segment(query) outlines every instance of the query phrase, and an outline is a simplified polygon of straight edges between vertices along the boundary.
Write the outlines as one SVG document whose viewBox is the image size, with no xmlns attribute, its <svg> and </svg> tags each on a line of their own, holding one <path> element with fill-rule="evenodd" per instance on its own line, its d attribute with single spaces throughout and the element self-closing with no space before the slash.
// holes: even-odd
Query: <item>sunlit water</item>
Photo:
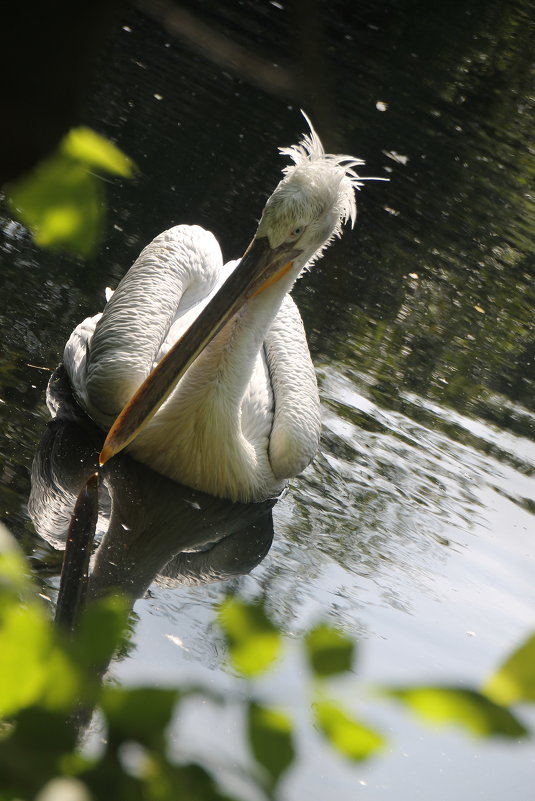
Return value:
<svg viewBox="0 0 535 801">
<path fill-rule="evenodd" d="M 231 591 L 247 599 L 261 597 L 289 640 L 287 657 L 261 683 L 262 699 L 287 706 L 298 723 L 300 758 L 285 780 L 283 792 L 287 799 L 354 799 L 357 791 L 372 799 L 500 799 L 532 800 L 535 775 L 532 743 L 473 740 L 456 729 L 430 730 L 370 690 L 377 684 L 437 684 L 478 687 L 535 628 L 535 456 L 532 201 L 526 181 L 532 163 L 533 62 L 528 47 L 529 13 L 519 4 L 456 6 L 451 19 L 365 9 L 351 19 L 336 5 L 326 30 L 339 117 L 331 135 L 346 151 L 367 157 L 369 173 L 392 178 L 389 184 L 370 185 L 363 191 L 357 230 L 346 235 L 296 288 L 317 366 L 323 406 L 321 454 L 273 508 L 275 540 L 265 560 L 247 576 L 194 588 L 159 579 L 136 605 L 133 644 L 127 657 L 111 666 L 112 678 L 126 683 L 176 685 L 189 680 L 225 690 L 231 699 L 225 709 L 190 702 L 179 723 L 174 747 L 184 756 L 202 756 L 232 783 L 236 766 L 248 764 L 241 702 L 250 690 L 228 674 L 223 638 L 215 622 L 217 604 Z M 54 599 L 62 557 L 36 535 L 26 512 L 31 461 L 49 416 L 44 404 L 45 385 L 73 325 L 102 306 L 104 286 L 114 285 L 145 242 L 171 223 L 198 222 L 215 231 L 230 259 L 247 246 L 265 198 L 278 178 L 277 145 L 289 145 L 303 126 L 296 110 L 247 86 L 176 45 L 140 17 L 133 16 L 114 41 L 85 121 L 117 141 L 142 167 L 136 183 L 110 186 L 109 232 L 97 260 L 87 265 L 36 251 L 20 227 L 5 220 L 1 320 L 2 516 L 24 545 L 45 594 Z M 326 747 L 310 724 L 309 699 L 297 640 L 317 620 L 328 620 L 359 642 L 356 670 L 332 689 L 351 712 L 383 732 L 388 742 L 385 754 L 355 768 Z M 217 21 L 232 34 L 243 36 L 242 21 Z M 526 706 L 521 718 L 535 732 L 535 714 Z"/>
<path fill-rule="evenodd" d="M 422 728 L 391 704 L 368 695 L 375 685 L 413 683 L 478 687 L 533 629 L 533 521 L 521 498 L 533 498 L 533 443 L 432 405 L 425 405 L 434 425 L 425 426 L 375 405 L 366 395 L 366 380 L 331 365 L 322 375 L 325 436 L 322 454 L 274 510 L 276 540 L 264 563 L 233 587 L 246 599 L 262 596 L 285 632 L 295 637 L 325 617 L 359 639 L 357 673 L 340 682 L 337 691 L 352 711 L 389 734 L 388 756 L 354 770 L 322 746 L 310 726 L 303 668 L 298 653 L 293 651 L 279 670 L 262 684 L 263 699 L 288 706 L 300 721 L 304 757 L 288 782 L 289 798 L 353 798 L 357 781 L 369 785 L 372 798 L 426 797 L 433 786 L 433 798 L 449 798 L 454 791 L 466 797 L 500 798 L 513 774 L 519 798 L 529 798 L 533 772 L 532 745 L 475 742 L 456 731 L 439 732 Z M 115 667 L 113 675 L 131 683 L 148 676 L 157 683 L 172 683 L 177 677 L 229 690 L 225 673 L 221 674 L 222 641 L 214 627 L 213 606 L 223 599 L 228 586 L 216 585 L 179 591 L 152 585 L 150 597 L 137 604 L 136 652 L 131 659 Z M 195 708 L 187 716 L 186 752 L 234 764 L 246 764 L 240 706 L 237 700 L 231 710 Z M 482 442 L 481 450 L 443 435 L 440 429 L 453 426 Z M 484 454 L 487 444 L 500 449 L 502 460 Z M 525 720 L 535 721 L 533 713 L 525 709 Z M 350 422 L 357 411 L 360 425 Z M 515 459 L 520 470 L 509 465 Z"/>
</svg>

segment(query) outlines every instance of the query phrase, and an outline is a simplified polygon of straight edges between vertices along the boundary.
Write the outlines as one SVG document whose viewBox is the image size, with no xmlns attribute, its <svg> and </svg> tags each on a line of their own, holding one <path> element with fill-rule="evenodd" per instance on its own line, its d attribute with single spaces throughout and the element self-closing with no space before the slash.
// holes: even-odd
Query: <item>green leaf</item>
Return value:
<svg viewBox="0 0 535 801">
<path fill-rule="evenodd" d="M 290 719 L 281 711 L 251 702 L 249 706 L 248 717 L 249 741 L 256 761 L 265 768 L 269 777 L 269 785 L 271 789 L 275 787 L 281 776 L 293 761 L 295 756 L 292 727 Z"/>
<path fill-rule="evenodd" d="M 523 701 L 535 702 L 535 633 L 525 641 L 504 663 L 490 678 L 486 684 L 483 691 L 490 698 L 499 704 L 508 705 Z"/>
<path fill-rule="evenodd" d="M 113 144 L 89 128 L 81 127 L 72 130 L 65 136 L 55 154 L 44 160 L 30 174 L 5 187 L 8 205 L 12 214 L 30 230 L 35 241 L 41 247 L 68 251 L 78 256 L 87 256 L 94 250 L 101 233 L 105 212 L 105 203 L 101 180 L 91 172 L 105 172 L 130 178 L 134 170 L 134 163 Z"/>
<path fill-rule="evenodd" d="M 133 740 L 149 748 L 164 748 L 164 731 L 169 724 L 180 695 L 178 691 L 158 688 L 150 688 L 128 689 L 107 687 L 103 689 L 101 705 L 108 723 L 110 741 L 117 743 L 124 741 Z"/>
<path fill-rule="evenodd" d="M 41 609 L 34 605 L 29 607 L 19 607 L 14 604 L 2 611 L 0 626 L 0 718 L 5 717 L 35 702 L 42 694 L 48 678 L 47 673 L 48 654 L 52 643 L 49 625 Z"/>
<path fill-rule="evenodd" d="M 73 752 L 76 744 L 77 734 L 74 723 L 66 719 L 64 714 L 36 707 L 20 712 L 10 735 L 0 741 L 0 774 L 2 778 L 2 792 L 13 788 L 14 793 L 10 798 L 33 797 L 40 787 L 62 772 L 61 767 L 65 755 Z"/>
<path fill-rule="evenodd" d="M 320 678 L 351 670 L 354 654 L 354 645 L 352 641 L 336 629 L 325 624 L 321 624 L 309 632 L 305 637 L 305 644 L 310 665 L 315 675 Z"/>
<path fill-rule="evenodd" d="M 27 572 L 27 568 L 18 550 L 4 532 L 0 531 L 0 634 L 0 718 L 7 717 L 37 702 L 51 710 L 66 710 L 70 709 L 79 690 L 80 682 L 78 673 L 66 652 L 62 649 L 56 632 L 43 606 L 35 597 L 35 592 Z"/>
<path fill-rule="evenodd" d="M 314 709 L 317 726 L 332 746 L 342 755 L 354 761 L 362 761 L 369 758 L 384 746 L 384 739 L 380 733 L 363 723 L 352 718 L 334 702 L 329 700 L 322 700 L 314 703 Z"/>
<path fill-rule="evenodd" d="M 62 153 L 74 160 L 103 171 L 128 178 L 132 177 L 135 167 L 133 161 L 112 143 L 88 127 L 78 127 L 70 131 L 63 139 L 60 147 Z"/>
<path fill-rule="evenodd" d="M 171 796 L 166 796 L 182 801 L 237 801 L 239 800 L 229 796 L 218 789 L 215 781 L 203 767 L 194 764 L 173 767 L 173 774 L 176 788 L 176 792 Z"/>
<path fill-rule="evenodd" d="M 226 635 L 231 661 L 236 670 L 246 676 L 250 677 L 260 674 L 270 667 L 279 656 L 281 644 L 280 633 L 265 613 L 262 604 L 258 603 L 247 604 L 235 599 L 227 599 L 221 606 L 219 614 L 219 622 Z"/>
<path fill-rule="evenodd" d="M 44 665 L 47 676 L 40 703 L 43 707 L 51 711 L 63 711 L 69 714 L 79 699 L 83 681 L 81 675 L 67 653 L 56 640 L 54 635 L 54 647 L 49 651 L 47 663 Z"/>
<path fill-rule="evenodd" d="M 525 736 L 527 732 L 525 728 L 509 710 L 495 703 L 481 693 L 474 690 L 445 687 L 421 686 L 420 687 L 387 689 L 385 694 L 400 701 L 412 709 L 422 720 L 439 725 L 457 724 L 475 735 L 483 737 L 498 735 L 514 738 Z"/>
<path fill-rule="evenodd" d="M 0 610 L 0 719 L 38 702 L 52 710 L 69 710 L 79 689 L 79 676 L 67 655 L 58 644 L 55 631 L 40 604 L 33 602 L 24 606 L 14 601 Z"/>
<path fill-rule="evenodd" d="M 15 183 L 8 185 L 6 190 L 10 211 L 31 231 L 36 243 L 42 247 L 67 250 L 77 255 L 87 255 L 94 249 L 101 231 L 105 207 L 100 180 L 90 173 L 85 165 L 59 153 L 42 162 L 29 174 Z"/>
<path fill-rule="evenodd" d="M 75 637 L 72 642 L 71 651 L 75 662 L 88 673 L 97 672 L 106 667 L 122 640 L 126 630 L 130 609 L 130 605 L 127 599 L 121 596 L 108 596 L 90 602 L 81 614 Z"/>
<path fill-rule="evenodd" d="M 147 770 L 145 764 L 140 771 L 136 770 L 133 776 L 131 770 L 126 769 L 120 757 L 120 743 L 108 739 L 106 751 L 100 759 L 77 774 L 90 791 L 92 801 L 109 801 L 146 801 L 156 799 L 166 799 L 166 795 L 162 797 L 150 792 L 146 780 L 146 775 Z"/>
</svg>

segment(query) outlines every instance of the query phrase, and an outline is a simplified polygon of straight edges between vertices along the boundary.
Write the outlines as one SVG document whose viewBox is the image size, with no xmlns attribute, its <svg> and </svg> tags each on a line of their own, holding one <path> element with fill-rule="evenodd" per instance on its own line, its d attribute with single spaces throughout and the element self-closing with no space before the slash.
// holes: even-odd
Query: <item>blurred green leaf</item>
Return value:
<svg viewBox="0 0 535 801">
<path fill-rule="evenodd" d="M 5 718 L 37 702 L 52 710 L 61 710 L 69 707 L 79 689 L 79 676 L 69 657 L 61 647 L 56 633 L 42 604 L 35 598 L 34 589 L 28 575 L 27 568 L 11 536 L 2 527 L 0 536 L 0 718 Z"/>
<path fill-rule="evenodd" d="M 33 798 L 35 793 L 54 776 L 62 773 L 61 766 L 66 754 L 72 753 L 76 744 L 77 735 L 74 724 L 66 719 L 63 714 L 36 707 L 20 712 L 10 735 L 0 741 L 0 774 L 2 778 L 1 792 L 6 793 L 12 790 L 13 794 L 5 795 L 9 798 Z"/>
<path fill-rule="evenodd" d="M 484 737 L 498 735 L 515 738 L 524 736 L 528 733 L 525 728 L 509 710 L 495 703 L 478 691 L 446 687 L 420 686 L 422 687 L 386 689 L 386 694 L 400 701 L 411 709 L 423 720 L 440 725 L 457 724 L 476 735 Z"/>
<path fill-rule="evenodd" d="M 115 801 L 145 801 L 162 798 L 162 801 L 167 801 L 166 797 L 156 795 L 149 790 L 143 774 L 146 770 L 141 772 L 141 775 L 132 775 L 130 770 L 125 770 L 120 758 L 118 748 L 115 741 L 108 741 L 106 750 L 102 757 L 86 770 L 78 774 L 90 791 L 92 801 L 105 801 L 109 799 Z"/>
<path fill-rule="evenodd" d="M 21 179 L 5 187 L 8 205 L 12 214 L 30 230 L 35 241 L 41 247 L 68 251 L 79 256 L 87 256 L 93 251 L 101 234 L 106 209 L 102 181 L 92 171 L 110 173 L 124 177 L 131 177 L 134 170 L 134 163 L 114 145 L 89 128 L 81 127 L 72 130 L 65 136 L 56 152 Z"/>
<path fill-rule="evenodd" d="M 73 701 L 79 688 L 79 677 L 67 655 L 58 644 L 52 625 L 40 605 L 34 602 L 27 605 L 11 605 L 0 610 L 0 717 L 6 717 L 38 701 L 52 710 L 67 709 Z"/>
<path fill-rule="evenodd" d="M 108 596 L 89 603 L 80 616 L 75 638 L 72 642 L 71 651 L 76 663 L 88 673 L 94 673 L 107 666 L 125 634 L 129 615 L 129 604 L 125 597 L 118 596 Z"/>
<path fill-rule="evenodd" d="M 44 687 L 40 704 L 48 710 L 69 713 L 80 697 L 81 689 L 84 683 L 81 675 L 71 660 L 68 653 L 61 647 L 54 635 L 54 645 L 48 656 L 48 662 L 45 666 L 47 674 L 47 680 Z"/>
<path fill-rule="evenodd" d="M 78 127 L 70 131 L 64 138 L 60 146 L 61 152 L 72 159 L 83 163 L 98 170 L 128 178 L 132 177 L 134 170 L 134 162 L 112 143 L 88 127 Z"/>
<path fill-rule="evenodd" d="M 281 776 L 293 761 L 295 756 L 292 726 L 290 719 L 281 711 L 250 702 L 248 713 L 248 719 L 249 741 L 256 761 L 265 768 L 269 777 L 269 785 L 271 789 L 275 787 Z"/>
<path fill-rule="evenodd" d="M 315 718 L 319 729 L 333 747 L 344 756 L 354 761 L 362 761 L 367 759 L 383 747 L 384 739 L 380 733 L 360 722 L 352 718 L 335 702 L 328 700 L 321 700 L 314 704 Z"/>
<path fill-rule="evenodd" d="M 279 655 L 281 646 L 280 633 L 265 613 L 262 604 L 258 603 L 247 604 L 232 598 L 226 600 L 222 605 L 219 612 L 219 622 L 226 635 L 231 661 L 236 670 L 246 676 L 251 677 L 259 674 L 269 668 Z"/>
<path fill-rule="evenodd" d="M 103 193 L 99 179 L 90 173 L 85 165 L 59 153 L 42 162 L 29 174 L 6 188 L 10 211 L 31 231 L 36 243 L 42 247 L 67 250 L 75 254 L 85 256 L 93 250 L 100 234 L 105 208 Z"/>
<path fill-rule="evenodd" d="M 336 629 L 325 624 L 321 624 L 308 632 L 305 638 L 305 644 L 310 665 L 315 675 L 319 677 L 324 677 L 348 671 L 352 668 L 354 652 L 354 645 L 352 641 Z"/>
<path fill-rule="evenodd" d="M 525 641 L 504 663 L 490 678 L 484 688 L 484 693 L 494 701 L 500 704 L 507 705 L 523 701 L 535 701 L 535 633 Z"/>
<path fill-rule="evenodd" d="M 220 791 L 210 774 L 201 766 L 194 764 L 187 764 L 189 765 L 175 767 L 173 771 L 177 790 L 176 794 L 171 797 L 185 801 L 237 801 L 237 800 Z"/>
<path fill-rule="evenodd" d="M 47 678 L 48 656 L 51 646 L 51 635 L 48 623 L 41 611 L 36 606 L 26 607 L 13 606 L 2 611 L 0 623 L 0 717 L 5 717 L 35 702 L 42 694 Z"/>
<path fill-rule="evenodd" d="M 164 734 L 174 712 L 175 707 L 180 695 L 179 691 L 156 688 L 127 689 L 111 687 L 105 687 L 102 694 L 101 705 L 108 723 L 110 741 L 118 742 L 132 740 L 136 741 L 148 748 L 162 748 L 165 741 Z"/>
<path fill-rule="evenodd" d="M 174 797 L 180 798 L 180 801 L 235 801 L 234 796 L 230 796 L 220 791 L 213 779 L 205 769 L 199 765 L 185 765 L 174 769 L 180 794 Z"/>
</svg>

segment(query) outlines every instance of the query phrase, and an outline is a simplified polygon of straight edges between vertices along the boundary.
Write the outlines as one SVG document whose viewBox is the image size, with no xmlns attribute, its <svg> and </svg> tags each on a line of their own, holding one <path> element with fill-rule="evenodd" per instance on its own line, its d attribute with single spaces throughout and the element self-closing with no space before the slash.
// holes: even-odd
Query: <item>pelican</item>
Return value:
<svg viewBox="0 0 535 801">
<path fill-rule="evenodd" d="M 64 350 L 64 363 L 77 400 L 98 425 L 109 433 L 100 458 L 101 464 L 127 445 L 130 456 L 176 481 L 209 494 L 243 502 L 261 501 L 276 495 L 313 460 L 320 438 L 320 406 L 316 379 L 300 314 L 289 293 L 299 275 L 318 259 L 329 243 L 342 232 L 343 224 L 356 220 L 355 190 L 362 185 L 355 168 L 364 162 L 351 156 L 326 154 L 319 138 L 305 114 L 310 129 L 297 145 L 278 149 L 293 162 L 283 169 L 283 177 L 266 203 L 256 232 L 242 259 L 223 264 L 221 250 L 213 234 L 198 226 L 179 225 L 160 234 L 145 248 L 109 298 L 103 312 L 83 321 L 72 333 Z"/>
</svg>

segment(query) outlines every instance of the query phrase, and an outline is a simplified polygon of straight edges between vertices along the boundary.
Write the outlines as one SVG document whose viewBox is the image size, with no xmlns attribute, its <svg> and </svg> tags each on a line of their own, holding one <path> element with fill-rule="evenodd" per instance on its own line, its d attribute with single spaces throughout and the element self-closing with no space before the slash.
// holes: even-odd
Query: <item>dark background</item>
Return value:
<svg viewBox="0 0 535 801">
<path fill-rule="evenodd" d="M 327 148 L 365 158 L 362 174 L 389 177 L 390 183 L 368 183 L 359 195 L 359 222 L 296 288 L 316 363 L 340 360 L 372 375 L 372 392 L 385 406 L 402 408 L 401 389 L 492 421 L 515 432 L 533 435 L 533 419 L 507 404 L 517 402 L 533 412 L 535 378 L 533 304 L 533 24 L 531 3 L 456 1 L 434 7 L 411 1 L 345 3 L 190 2 L 184 5 L 147 0 L 135 6 L 117 3 L 51 4 L 25 3 L 11 10 L 3 27 L 2 160 L 5 177 L 27 168 L 73 124 L 88 124 L 122 148 L 139 166 L 135 181 L 107 181 L 107 228 L 97 255 L 86 261 L 36 249 L 24 229 L 3 214 L 0 378 L 0 414 L 3 418 L 3 515 L 21 510 L 32 452 L 46 414 L 42 401 L 48 373 L 61 358 L 63 344 L 75 324 L 101 307 L 105 285 L 115 285 L 145 243 L 163 229 L 179 222 L 200 223 L 215 232 L 228 259 L 239 256 L 250 240 L 264 203 L 279 178 L 282 163 L 276 147 L 294 143 L 305 127 L 299 108 L 310 114 Z"/>
</svg>

